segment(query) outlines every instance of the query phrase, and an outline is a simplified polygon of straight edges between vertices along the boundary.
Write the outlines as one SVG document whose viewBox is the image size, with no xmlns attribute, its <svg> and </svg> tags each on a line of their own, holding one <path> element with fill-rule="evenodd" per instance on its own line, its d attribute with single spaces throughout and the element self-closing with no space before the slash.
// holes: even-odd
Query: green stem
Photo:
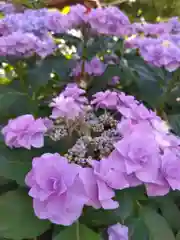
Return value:
<svg viewBox="0 0 180 240">
<path fill-rule="evenodd" d="M 79 221 L 77 221 L 76 224 L 76 240 L 80 240 L 80 236 L 79 225 Z"/>
</svg>

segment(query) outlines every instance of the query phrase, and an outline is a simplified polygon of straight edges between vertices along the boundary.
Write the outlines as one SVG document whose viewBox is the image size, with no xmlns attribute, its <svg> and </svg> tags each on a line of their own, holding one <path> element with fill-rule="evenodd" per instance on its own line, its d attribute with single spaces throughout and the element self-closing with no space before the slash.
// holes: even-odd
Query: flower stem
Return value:
<svg viewBox="0 0 180 240">
<path fill-rule="evenodd" d="M 77 221 L 76 224 L 76 240 L 80 240 L 80 236 L 79 225 L 79 221 Z"/>
</svg>

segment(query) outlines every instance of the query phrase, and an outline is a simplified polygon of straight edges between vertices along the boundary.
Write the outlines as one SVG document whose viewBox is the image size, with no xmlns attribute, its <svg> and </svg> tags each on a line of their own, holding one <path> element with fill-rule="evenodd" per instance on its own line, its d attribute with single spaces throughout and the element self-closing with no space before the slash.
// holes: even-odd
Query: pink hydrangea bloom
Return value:
<svg viewBox="0 0 180 240">
<path fill-rule="evenodd" d="M 100 162 L 94 161 L 93 162 L 93 169 L 91 168 L 83 168 L 80 173 L 80 178 L 84 185 L 85 190 L 87 195 L 89 199 L 87 205 L 93 206 L 95 208 L 101 208 L 101 207 L 105 209 L 114 209 L 118 207 L 119 206 L 118 202 L 117 202 L 111 199 L 115 196 L 115 193 L 112 188 L 108 186 L 108 185 L 98 174 L 99 166 Z"/>
<path fill-rule="evenodd" d="M 48 128 L 44 120 L 45 119 L 38 118 L 40 119 L 36 119 L 31 115 L 26 114 L 28 115 L 23 115 L 18 117 L 14 119 L 9 120 L 8 124 L 2 129 L 2 133 L 4 136 L 6 145 L 12 148 L 13 147 L 18 148 L 23 147 L 29 149 L 31 149 L 31 147 L 39 148 L 43 147 L 44 143 L 44 135 L 48 129 Z"/>
<path fill-rule="evenodd" d="M 25 180 L 26 184 L 30 187 L 29 195 L 33 198 L 33 205 L 35 213 L 40 219 L 48 219 L 52 222 L 56 224 L 66 225 L 70 225 L 77 220 L 80 216 L 84 205 L 88 200 L 84 193 L 84 187 L 80 180 L 79 181 L 78 175 L 81 169 L 78 165 L 68 163 L 66 158 L 62 157 L 58 153 L 52 154 L 48 153 L 43 155 L 40 157 L 34 158 L 32 164 L 32 169 L 27 175 Z"/>
<path fill-rule="evenodd" d="M 104 92 L 99 92 L 93 95 L 93 99 L 94 98 L 91 102 L 92 105 L 96 105 L 97 108 L 103 108 L 112 109 L 116 109 L 119 99 L 118 98 L 118 93 L 108 90 Z"/>
<path fill-rule="evenodd" d="M 125 226 L 118 223 L 118 224 L 113 225 L 108 228 L 109 240 L 128 240 L 128 227 Z"/>
<path fill-rule="evenodd" d="M 54 98 L 52 102 L 51 102 L 49 106 L 53 108 L 51 117 L 52 119 L 63 118 L 66 120 L 75 120 L 75 119 L 80 117 L 83 113 L 83 109 L 82 105 L 78 104 L 73 97 L 64 97 L 63 93 L 62 95 L 61 93 L 58 97 Z"/>
</svg>

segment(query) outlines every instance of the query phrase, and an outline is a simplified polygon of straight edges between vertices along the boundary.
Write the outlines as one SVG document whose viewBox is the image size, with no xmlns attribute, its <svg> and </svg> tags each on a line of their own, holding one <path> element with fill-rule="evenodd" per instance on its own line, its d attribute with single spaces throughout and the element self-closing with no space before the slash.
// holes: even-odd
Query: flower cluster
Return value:
<svg viewBox="0 0 180 240">
<path fill-rule="evenodd" d="M 9 120 L 8 125 L 6 126 L 2 129 L 2 133 L 4 136 L 5 142 L 7 146 L 12 148 L 13 147 L 18 148 L 22 147 L 27 149 L 31 149 L 31 147 L 40 148 L 44 146 L 44 136 L 47 131 L 51 128 L 52 124 L 51 120 L 38 118 L 40 119 L 34 119 L 33 115 L 26 114 L 28 115 L 23 115 L 18 117 L 14 119 Z"/>
<path fill-rule="evenodd" d="M 33 10 L 26 10 L 22 13 L 14 13 L 6 15 L 3 19 L 0 20 L 0 41 L 5 42 L 13 41 L 16 43 L 17 33 L 21 33 L 21 38 L 29 41 L 27 45 L 32 46 L 32 40 L 27 38 L 27 34 L 35 35 L 34 36 L 39 43 L 37 47 L 34 43 L 33 48 L 30 52 L 35 53 L 42 56 L 37 49 L 45 47 L 43 46 L 45 45 L 50 47 L 45 51 L 44 55 L 46 56 L 54 52 L 55 48 L 52 48 L 52 44 L 48 45 L 51 38 L 49 34 L 67 33 L 70 30 L 74 28 L 83 28 L 83 26 L 88 29 L 90 34 L 93 30 L 97 34 L 106 34 L 116 36 L 123 36 L 127 34 L 129 35 L 131 31 L 131 25 L 127 16 L 124 15 L 119 9 L 115 7 L 107 8 L 100 8 L 91 10 L 88 14 L 85 7 L 78 4 L 71 7 L 70 12 L 67 14 L 60 13 L 58 10 L 51 11 L 47 9 Z M 7 44 L 7 45 L 0 47 L 0 52 L 3 52 L 4 55 L 11 55 L 21 51 L 19 48 L 19 44 L 14 44 L 12 53 Z M 21 53 L 26 56 L 26 51 Z M 42 43 L 42 47 L 38 46 Z"/>
<path fill-rule="evenodd" d="M 9 3 L 1 2 L 0 5 L 0 12 L 4 13 L 2 14 L 7 14 L 14 13 L 16 10 L 13 4 Z"/>
<path fill-rule="evenodd" d="M 115 198 L 115 190 L 119 190 L 144 184 L 147 190 L 148 196 L 159 196 L 167 194 L 171 189 L 176 190 L 180 190 L 180 163 L 179 159 L 180 153 L 180 139 L 171 133 L 168 126 L 152 111 L 147 109 L 143 104 L 137 101 L 134 97 L 126 95 L 122 92 L 111 91 L 99 92 L 94 95 L 90 102 L 85 95 L 85 91 L 81 89 L 75 84 L 69 84 L 60 94 L 57 98 L 53 99 L 49 106 L 53 108 L 51 117 L 52 121 L 48 119 L 39 119 L 35 120 L 31 115 L 25 115 L 9 121 L 8 125 L 3 128 L 2 132 L 5 138 L 6 144 L 11 147 L 24 147 L 30 149 L 31 146 L 35 147 L 39 147 L 43 146 L 43 139 L 44 133 L 56 142 L 66 136 L 79 136 L 72 147 L 63 156 L 58 153 L 46 153 L 39 157 L 34 158 L 32 164 L 32 168 L 26 177 L 26 183 L 30 188 L 29 194 L 33 199 L 33 204 L 36 215 L 41 219 L 48 219 L 54 223 L 65 225 L 70 225 L 79 218 L 85 205 L 95 207 L 93 208 L 116 209 L 119 205 Z M 127 229 L 122 227 L 122 229 L 117 225 L 109 229 L 110 239 L 127 239 Z"/>
<path fill-rule="evenodd" d="M 13 32 L 12 34 L 2 37 L 0 37 L 0 55 L 2 56 L 6 56 L 8 52 L 9 57 L 10 56 L 25 56 L 27 57 L 33 55 L 35 48 L 37 54 L 42 57 L 45 57 L 50 54 L 54 51 L 56 47 L 53 40 L 48 36 L 44 36 L 41 39 L 35 36 L 34 34 L 30 33 Z"/>
<path fill-rule="evenodd" d="M 132 31 L 130 22 L 127 16 L 116 7 L 109 7 L 107 8 L 100 8 L 91 10 L 87 17 L 87 20 L 90 25 L 92 29 L 99 33 L 109 35 L 122 36 L 131 34 Z"/>
<path fill-rule="evenodd" d="M 138 48 L 141 55 L 144 59 L 144 60 L 153 65 L 159 67 L 163 67 L 167 70 L 171 72 L 179 68 L 180 64 L 180 44 L 179 46 L 180 35 L 175 35 L 171 34 L 171 35 L 164 34 L 158 38 L 148 37 L 140 37 L 130 38 L 130 39 L 126 41 L 127 46 L 130 47 L 134 48 Z"/>
<path fill-rule="evenodd" d="M 26 10 L 22 13 L 16 13 L 8 14 L 0 20 L 0 51 L 1 55 L 15 55 L 28 56 L 35 53 L 42 57 L 52 54 L 57 49 L 56 44 L 52 38 L 53 34 L 67 33 L 74 28 L 77 29 L 86 29 L 86 34 L 97 34 L 121 37 L 122 38 L 135 34 L 135 38 L 131 38 L 126 41 L 126 46 L 132 48 L 138 48 L 141 55 L 145 61 L 158 67 L 164 67 L 169 71 L 174 71 L 180 66 L 180 48 L 179 43 L 180 27 L 180 23 L 177 17 L 172 18 L 167 22 L 162 22 L 154 24 L 150 23 L 137 23 L 131 24 L 127 16 L 116 7 L 112 7 L 92 9 L 89 13 L 84 6 L 77 4 L 78 5 L 72 6 L 68 14 L 64 14 L 56 10 L 51 11 L 47 9 L 33 10 Z M 85 62 L 85 69 L 89 75 L 100 75 L 105 68 L 97 58 L 93 58 L 91 62 Z M 82 63 L 80 62 L 74 70 L 72 74 L 76 76 L 80 71 Z M 26 48 L 23 46 L 25 42 Z"/>
</svg>

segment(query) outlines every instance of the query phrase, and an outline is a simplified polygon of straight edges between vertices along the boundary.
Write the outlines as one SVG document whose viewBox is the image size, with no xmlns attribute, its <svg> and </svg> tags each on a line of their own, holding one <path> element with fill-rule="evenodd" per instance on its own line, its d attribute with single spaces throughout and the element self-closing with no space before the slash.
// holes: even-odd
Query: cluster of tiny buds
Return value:
<svg viewBox="0 0 180 240">
<path fill-rule="evenodd" d="M 67 126 L 63 121 L 63 120 L 59 118 L 60 119 L 55 120 L 54 123 L 53 127 L 52 128 L 50 132 L 49 130 L 48 136 L 54 141 L 58 141 L 67 136 L 68 136 L 68 130 Z"/>
<path fill-rule="evenodd" d="M 113 151 L 115 142 L 120 139 L 120 135 L 118 133 L 116 129 L 117 127 L 117 120 L 109 113 L 105 113 L 99 116 L 96 116 L 94 112 L 90 111 L 89 111 L 86 116 L 85 121 L 91 131 L 90 132 L 91 134 L 87 136 L 85 135 L 80 137 L 72 148 L 68 150 L 67 154 L 65 155 L 69 161 L 69 162 L 73 162 L 78 164 L 82 166 L 88 166 L 89 164 L 89 160 L 94 159 L 99 160 L 103 158 L 104 157 L 106 157 Z"/>
<path fill-rule="evenodd" d="M 78 164 L 84 167 L 89 165 L 90 160 L 94 159 L 99 160 L 107 156 L 113 151 L 115 142 L 121 138 L 117 131 L 117 125 L 118 121 L 114 118 L 112 114 L 108 112 L 105 112 L 99 116 L 94 113 L 93 110 L 88 108 L 84 117 L 83 121 L 76 121 L 74 124 L 75 128 L 73 129 L 76 130 L 80 136 L 72 147 L 67 152 L 65 155 L 69 162 Z M 53 141 L 58 141 L 65 137 L 66 137 L 70 134 L 70 130 L 67 125 L 64 119 L 60 118 L 55 120 L 52 128 L 48 135 Z"/>
</svg>

